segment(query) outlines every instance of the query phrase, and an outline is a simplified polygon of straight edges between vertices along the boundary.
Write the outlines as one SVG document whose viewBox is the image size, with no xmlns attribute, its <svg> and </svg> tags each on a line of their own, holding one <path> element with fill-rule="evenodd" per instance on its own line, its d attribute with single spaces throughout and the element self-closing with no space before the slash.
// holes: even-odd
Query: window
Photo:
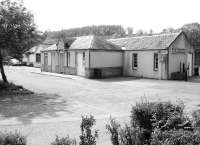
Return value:
<svg viewBox="0 0 200 145">
<path fill-rule="evenodd" d="M 137 69 L 138 65 L 138 54 L 134 53 L 132 55 L 132 65 L 133 69 Z"/>
<path fill-rule="evenodd" d="M 154 54 L 154 70 L 157 71 L 158 69 L 158 54 Z"/>
<path fill-rule="evenodd" d="M 83 65 L 85 65 L 85 52 L 83 52 Z"/>
<path fill-rule="evenodd" d="M 67 52 L 67 67 L 71 66 L 70 65 L 70 52 Z"/>
<path fill-rule="evenodd" d="M 67 43 L 64 44 L 65 49 L 69 49 L 70 45 Z"/>
<path fill-rule="evenodd" d="M 36 62 L 39 63 L 41 62 L 41 54 L 36 54 Z"/>
</svg>

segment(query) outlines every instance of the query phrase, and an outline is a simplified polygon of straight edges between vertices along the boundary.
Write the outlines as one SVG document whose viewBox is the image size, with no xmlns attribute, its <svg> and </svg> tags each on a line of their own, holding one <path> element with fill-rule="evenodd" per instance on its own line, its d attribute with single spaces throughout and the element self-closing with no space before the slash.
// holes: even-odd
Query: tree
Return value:
<svg viewBox="0 0 200 145">
<path fill-rule="evenodd" d="M 177 30 L 171 27 L 163 29 L 161 33 L 172 33 L 177 32 Z"/>
<path fill-rule="evenodd" d="M 141 29 L 137 31 L 136 34 L 136 35 L 141 36 L 139 35 L 144 35 L 144 31 Z"/>
<path fill-rule="evenodd" d="M 9 55 L 19 59 L 22 55 L 22 54 L 27 48 L 29 46 L 35 42 L 36 42 L 37 38 L 38 35 L 36 31 L 36 27 L 33 21 L 33 15 L 23 6 L 23 2 L 19 3 L 9 0 L 4 0 L 0 2 L 0 67 L 2 78 L 5 83 L 8 83 L 7 78 L 4 71 L 3 62 L 3 57 L 5 57 L 4 52 Z"/>
<path fill-rule="evenodd" d="M 182 29 L 186 34 L 188 38 L 193 46 L 200 46 L 200 24 L 198 23 L 189 23 L 191 24 L 187 24 L 183 25 Z"/>
<path fill-rule="evenodd" d="M 149 35 L 153 35 L 153 33 L 154 33 L 152 29 L 150 29 L 149 34 Z"/>
<path fill-rule="evenodd" d="M 129 36 L 133 34 L 133 28 L 129 27 L 127 28 L 127 32 Z"/>
<path fill-rule="evenodd" d="M 82 116 L 82 121 L 80 126 L 81 130 L 80 141 L 79 145 L 96 145 L 96 140 L 98 137 L 98 130 L 95 130 L 93 134 L 92 127 L 95 125 L 96 121 L 92 115 L 88 116 Z"/>
</svg>

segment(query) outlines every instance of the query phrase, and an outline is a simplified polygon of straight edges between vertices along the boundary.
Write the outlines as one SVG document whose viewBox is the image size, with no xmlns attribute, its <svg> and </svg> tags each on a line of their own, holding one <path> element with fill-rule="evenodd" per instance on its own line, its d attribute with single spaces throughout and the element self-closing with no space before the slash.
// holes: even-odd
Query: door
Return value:
<svg viewBox="0 0 200 145">
<path fill-rule="evenodd" d="M 55 60 L 56 62 L 55 52 L 52 52 L 52 72 L 56 72 L 56 65 Z"/>
<path fill-rule="evenodd" d="M 46 53 L 44 53 L 44 70 L 47 71 L 48 71 L 48 54 Z"/>
<path fill-rule="evenodd" d="M 83 61 L 83 52 L 77 52 L 76 59 L 77 59 L 76 63 L 77 61 L 77 75 L 81 76 L 85 76 L 85 67 Z"/>
<path fill-rule="evenodd" d="M 59 63 L 61 63 L 59 65 L 60 69 L 60 73 L 64 73 L 64 53 L 60 53 L 60 59 Z"/>
<path fill-rule="evenodd" d="M 188 53 L 187 56 L 187 62 L 188 72 L 188 76 L 191 77 L 192 76 L 193 64 L 193 55 L 190 53 Z"/>
</svg>

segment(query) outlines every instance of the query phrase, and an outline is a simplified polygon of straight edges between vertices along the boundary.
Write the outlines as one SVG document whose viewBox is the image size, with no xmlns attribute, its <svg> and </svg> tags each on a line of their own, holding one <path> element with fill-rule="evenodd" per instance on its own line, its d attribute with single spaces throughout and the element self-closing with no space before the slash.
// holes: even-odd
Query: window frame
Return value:
<svg viewBox="0 0 200 145">
<path fill-rule="evenodd" d="M 85 65 L 85 52 L 83 52 L 82 61 L 84 67 Z"/>
<path fill-rule="evenodd" d="M 133 70 L 137 70 L 138 68 L 138 53 L 132 53 L 132 68 Z"/>
<path fill-rule="evenodd" d="M 70 52 L 67 52 L 67 67 L 71 66 L 70 65 Z"/>
<path fill-rule="evenodd" d="M 158 53 L 154 53 L 154 57 L 153 62 L 154 63 L 153 66 L 154 71 L 158 71 Z"/>
<path fill-rule="evenodd" d="M 36 63 L 41 63 L 41 54 L 40 53 L 36 53 Z M 39 58 L 39 62 L 38 59 L 38 57 Z M 38 56 L 39 54 L 39 57 Z"/>
</svg>

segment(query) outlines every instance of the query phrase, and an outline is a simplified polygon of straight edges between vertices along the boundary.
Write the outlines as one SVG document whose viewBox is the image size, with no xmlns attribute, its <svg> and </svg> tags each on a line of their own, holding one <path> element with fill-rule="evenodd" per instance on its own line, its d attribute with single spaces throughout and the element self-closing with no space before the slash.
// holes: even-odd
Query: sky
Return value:
<svg viewBox="0 0 200 145">
<path fill-rule="evenodd" d="M 164 28 L 172 27 L 174 28 L 178 28 L 185 24 L 189 23 L 196 22 L 200 23 L 200 0 L 24 0 L 25 6 L 34 14 L 35 22 L 39 30 L 43 31 L 47 30 L 54 31 L 65 29 L 80 27 L 91 25 L 99 25 L 103 24 L 110 25 L 114 24 L 117 25 L 121 25 L 125 28 L 129 26 L 133 28 L 134 32 L 138 31 L 140 29 L 147 31 L 148 32 L 151 28 L 155 32 L 160 32 Z"/>
</svg>

